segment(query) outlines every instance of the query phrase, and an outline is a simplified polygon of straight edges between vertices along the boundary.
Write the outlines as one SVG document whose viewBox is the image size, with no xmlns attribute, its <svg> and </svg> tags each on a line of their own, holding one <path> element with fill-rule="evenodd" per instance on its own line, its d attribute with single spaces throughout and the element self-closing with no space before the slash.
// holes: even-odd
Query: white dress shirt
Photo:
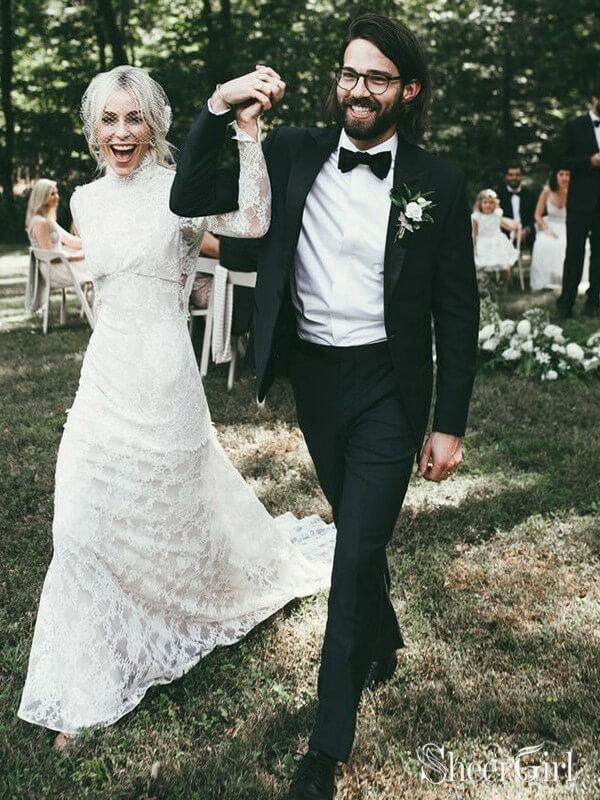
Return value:
<svg viewBox="0 0 600 800">
<path fill-rule="evenodd" d="M 594 131 L 599 150 L 600 150 L 600 125 L 594 125 Z M 593 122 L 600 120 L 600 118 L 594 111 L 590 111 L 589 114 L 592 121 Z"/>
<path fill-rule="evenodd" d="M 514 189 L 507 185 L 507 190 L 511 193 L 511 203 L 514 221 L 518 224 L 521 224 L 520 207 L 520 195 L 521 187 Z"/>
<path fill-rule="evenodd" d="M 322 167 L 306 199 L 294 265 L 292 299 L 296 312 L 299 337 L 312 343 L 339 346 L 363 345 L 387 340 L 384 322 L 384 256 L 390 206 L 389 192 L 393 185 L 394 164 L 398 143 L 397 135 L 366 151 L 373 154 L 388 150 L 392 155 L 392 166 L 384 181 L 376 177 L 367 165 L 359 165 L 345 174 L 338 169 L 339 149 L 357 150 L 343 130 L 338 146 Z"/>
</svg>

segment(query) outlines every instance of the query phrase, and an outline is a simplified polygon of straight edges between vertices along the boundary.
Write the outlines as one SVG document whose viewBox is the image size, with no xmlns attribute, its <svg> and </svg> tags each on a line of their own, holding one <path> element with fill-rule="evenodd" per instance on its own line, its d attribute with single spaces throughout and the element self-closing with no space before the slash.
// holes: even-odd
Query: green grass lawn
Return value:
<svg viewBox="0 0 600 800">
<path fill-rule="evenodd" d="M 437 486 L 414 479 L 390 549 L 394 600 L 407 643 L 392 683 L 363 697 L 356 748 L 339 787 L 339 800 L 439 800 L 443 798 L 599 798 L 600 640 L 599 633 L 600 381 L 539 383 L 499 374 L 483 376 L 476 383 L 464 466 L 454 478 Z M 51 750 L 52 733 L 17 720 L 16 713 L 25 673 L 39 594 L 51 553 L 53 470 L 66 410 L 72 401 L 90 331 L 72 310 L 67 326 L 42 335 L 39 318 L 0 331 L 1 438 L 0 507 L 0 798 L 106 798 L 112 800 L 261 800 L 284 798 L 296 753 L 304 748 L 315 708 L 315 683 L 326 608 L 325 595 L 292 604 L 237 645 L 216 651 L 175 684 L 151 690 L 137 709 L 111 728 L 85 733 L 64 756 Z M 204 387 L 224 448 L 272 513 L 329 514 L 295 423 L 291 394 L 285 385 L 278 385 L 263 412 L 253 403 L 253 377 L 245 371 L 230 395 L 225 391 L 225 369 L 212 367 Z M 466 790 L 458 784 L 433 785 L 421 780 L 416 750 L 429 742 L 444 745 L 465 763 L 498 759 L 508 764 L 520 748 L 543 743 L 550 762 L 573 751 L 574 785 L 557 784 L 481 784 Z M 566 331 L 579 340 L 599 326 L 575 319 Z M 525 301 L 517 292 L 504 297 L 504 311 L 515 316 Z M 2 284 L 0 301 L 11 306 L 23 288 Z"/>
</svg>

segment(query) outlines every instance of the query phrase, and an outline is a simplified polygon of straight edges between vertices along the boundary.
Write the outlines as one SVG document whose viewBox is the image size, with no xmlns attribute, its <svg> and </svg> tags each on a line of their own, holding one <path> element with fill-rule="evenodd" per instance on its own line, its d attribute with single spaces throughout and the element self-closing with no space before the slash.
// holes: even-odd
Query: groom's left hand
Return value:
<svg viewBox="0 0 600 800">
<path fill-rule="evenodd" d="M 462 460 L 462 437 L 433 431 L 428 437 L 422 449 L 417 472 L 417 476 L 435 482 L 439 482 L 449 477 L 458 467 Z"/>
</svg>

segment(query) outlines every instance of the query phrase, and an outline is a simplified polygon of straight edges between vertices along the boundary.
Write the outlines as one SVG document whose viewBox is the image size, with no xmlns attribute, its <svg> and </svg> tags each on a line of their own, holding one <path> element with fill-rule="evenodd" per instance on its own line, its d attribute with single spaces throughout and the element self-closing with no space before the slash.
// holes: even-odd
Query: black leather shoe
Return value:
<svg viewBox="0 0 600 800">
<path fill-rule="evenodd" d="M 397 665 L 397 656 L 395 651 L 393 651 L 385 657 L 371 662 L 365 681 L 365 688 L 375 688 L 389 680 L 394 673 Z"/>
<path fill-rule="evenodd" d="M 596 306 L 592 306 L 585 304 L 583 310 L 583 314 L 588 317 L 592 318 L 596 318 L 600 317 L 600 309 Z"/>
<path fill-rule="evenodd" d="M 299 765 L 291 785 L 288 800 L 333 800 L 335 792 L 335 780 L 338 769 L 337 762 L 332 758 L 316 750 L 310 750 L 304 756 Z"/>
</svg>

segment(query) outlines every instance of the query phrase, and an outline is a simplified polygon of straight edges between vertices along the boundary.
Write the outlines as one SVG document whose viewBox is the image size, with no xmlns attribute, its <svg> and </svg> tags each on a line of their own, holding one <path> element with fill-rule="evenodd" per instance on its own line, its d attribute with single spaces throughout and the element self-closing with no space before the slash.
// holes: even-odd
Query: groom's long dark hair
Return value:
<svg viewBox="0 0 600 800">
<path fill-rule="evenodd" d="M 347 47 L 352 40 L 361 38 L 371 42 L 389 59 L 396 65 L 403 85 L 413 80 L 419 81 L 422 89 L 413 101 L 400 103 L 397 124 L 398 132 L 411 142 L 420 139 L 426 131 L 431 97 L 431 83 L 429 71 L 422 48 L 413 33 L 402 23 L 387 17 L 371 13 L 366 13 L 356 18 L 350 23 L 346 37 L 340 48 L 338 58 L 339 65 L 343 66 L 344 55 Z M 335 119 L 335 111 L 337 104 L 337 86 L 334 80 L 326 102 L 326 110 L 332 119 Z"/>
</svg>

